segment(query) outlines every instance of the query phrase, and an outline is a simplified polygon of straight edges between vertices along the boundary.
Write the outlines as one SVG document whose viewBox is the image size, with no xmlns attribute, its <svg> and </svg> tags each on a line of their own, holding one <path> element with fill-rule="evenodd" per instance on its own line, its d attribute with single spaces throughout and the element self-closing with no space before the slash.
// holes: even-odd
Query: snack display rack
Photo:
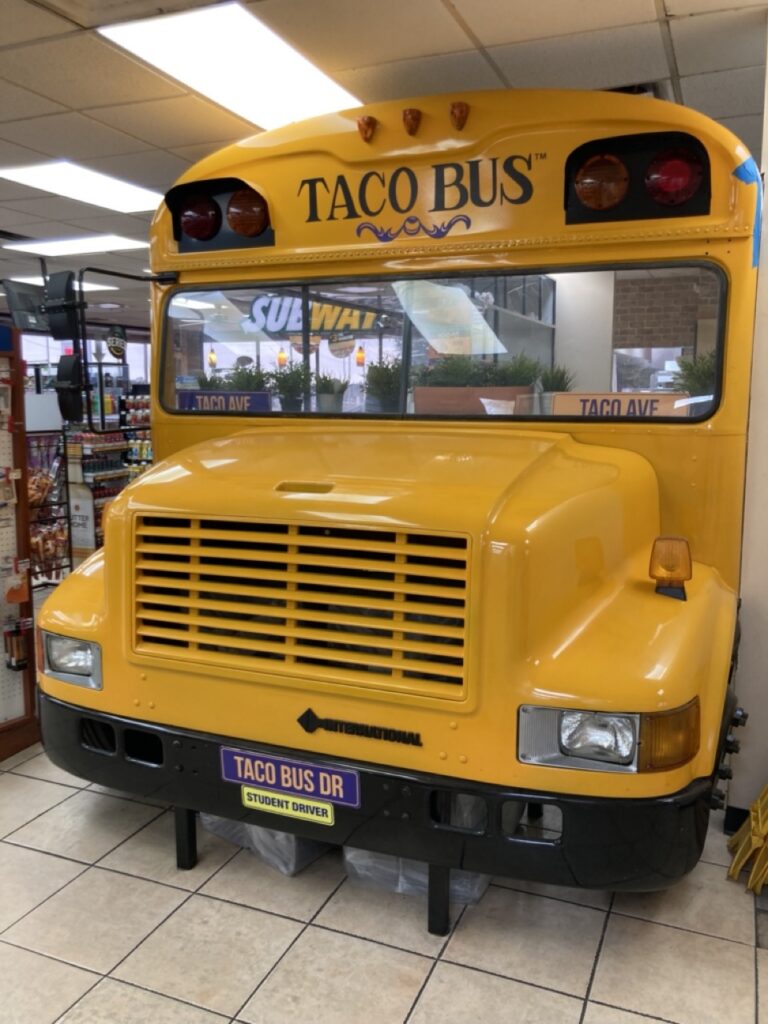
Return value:
<svg viewBox="0 0 768 1024">
<path fill-rule="evenodd" d="M 29 431 L 27 435 L 27 486 L 30 527 L 30 554 L 32 587 L 38 588 L 57 584 L 72 567 L 67 460 L 64 453 L 64 434 L 60 431 Z"/>
<path fill-rule="evenodd" d="M 27 480 L 27 451 L 24 430 L 24 409 L 19 352 L 19 335 L 15 329 L 0 324 L 0 618 L 2 622 L 4 651 L 0 659 L 0 761 L 39 739 L 39 726 L 35 712 L 33 623 L 30 580 L 28 487 Z"/>
<path fill-rule="evenodd" d="M 130 444 L 123 430 L 95 434 L 84 430 L 68 434 L 66 448 L 70 486 L 70 510 L 72 529 L 72 554 L 75 561 L 86 557 L 103 544 L 102 514 L 104 508 L 129 482 L 131 472 L 125 460 Z"/>
</svg>

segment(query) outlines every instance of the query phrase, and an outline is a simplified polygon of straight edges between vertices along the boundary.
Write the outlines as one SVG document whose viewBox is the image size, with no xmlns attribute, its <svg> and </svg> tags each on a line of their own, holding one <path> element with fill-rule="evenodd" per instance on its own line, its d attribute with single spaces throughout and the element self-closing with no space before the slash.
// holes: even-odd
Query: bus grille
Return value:
<svg viewBox="0 0 768 1024">
<path fill-rule="evenodd" d="M 271 673 L 367 686 L 458 698 L 465 682 L 468 573 L 468 543 L 466 537 L 390 531 L 230 520 L 140 516 L 136 518 L 135 650 L 232 668 L 259 668 Z"/>
</svg>

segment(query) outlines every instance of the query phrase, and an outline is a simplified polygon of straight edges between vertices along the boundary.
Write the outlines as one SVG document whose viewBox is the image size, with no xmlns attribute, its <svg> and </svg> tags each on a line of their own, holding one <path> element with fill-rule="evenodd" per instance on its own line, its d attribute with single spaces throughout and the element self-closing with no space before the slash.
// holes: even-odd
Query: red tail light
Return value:
<svg viewBox="0 0 768 1024">
<path fill-rule="evenodd" d="M 682 204 L 696 194 L 703 180 L 703 169 L 701 161 L 695 153 L 684 150 L 666 152 L 655 158 L 649 166 L 645 175 L 645 186 L 651 198 L 662 205 L 673 206 Z"/>
<path fill-rule="evenodd" d="M 267 203 L 261 195 L 251 188 L 242 188 L 233 193 L 227 207 L 227 221 L 231 229 L 238 234 L 250 238 L 260 235 L 269 225 L 269 213 Z"/>
<path fill-rule="evenodd" d="M 211 197 L 199 195 L 190 197 L 184 204 L 179 213 L 179 221 L 182 232 L 188 237 L 197 241 L 206 241 L 214 237 L 220 229 L 222 220 L 221 209 Z"/>
</svg>

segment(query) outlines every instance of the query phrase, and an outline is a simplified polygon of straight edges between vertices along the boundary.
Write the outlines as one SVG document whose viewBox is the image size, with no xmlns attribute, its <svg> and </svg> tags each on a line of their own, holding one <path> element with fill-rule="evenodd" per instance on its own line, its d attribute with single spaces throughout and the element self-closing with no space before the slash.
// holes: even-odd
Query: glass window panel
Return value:
<svg viewBox="0 0 768 1024">
<path fill-rule="evenodd" d="M 258 286 L 176 292 L 166 316 L 163 388 L 164 405 L 183 413 L 228 414 L 379 415 L 460 417 L 677 418 L 706 415 L 715 408 L 720 360 L 720 313 L 724 283 L 719 272 L 709 266 L 673 266 L 524 274 L 369 280 L 268 287 Z M 520 299 L 537 303 L 537 314 L 520 312 Z"/>
</svg>

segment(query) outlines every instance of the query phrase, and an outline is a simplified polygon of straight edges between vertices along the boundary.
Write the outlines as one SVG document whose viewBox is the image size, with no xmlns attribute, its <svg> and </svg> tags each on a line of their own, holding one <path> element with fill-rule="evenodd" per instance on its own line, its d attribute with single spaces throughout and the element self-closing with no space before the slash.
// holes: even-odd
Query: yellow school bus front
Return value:
<svg viewBox="0 0 768 1024">
<path fill-rule="evenodd" d="M 202 161 L 169 192 L 153 226 L 154 312 L 154 445 L 162 459 L 110 505 L 103 550 L 64 581 L 40 612 L 41 708 L 47 748 L 56 762 L 88 779 L 296 833 L 457 867 L 586 886 L 659 889 L 692 868 L 698 857 L 735 702 L 729 685 L 735 646 L 758 188 L 747 152 L 726 132 L 697 114 L 651 100 L 595 94 L 476 93 L 380 105 L 257 136 Z"/>
</svg>

